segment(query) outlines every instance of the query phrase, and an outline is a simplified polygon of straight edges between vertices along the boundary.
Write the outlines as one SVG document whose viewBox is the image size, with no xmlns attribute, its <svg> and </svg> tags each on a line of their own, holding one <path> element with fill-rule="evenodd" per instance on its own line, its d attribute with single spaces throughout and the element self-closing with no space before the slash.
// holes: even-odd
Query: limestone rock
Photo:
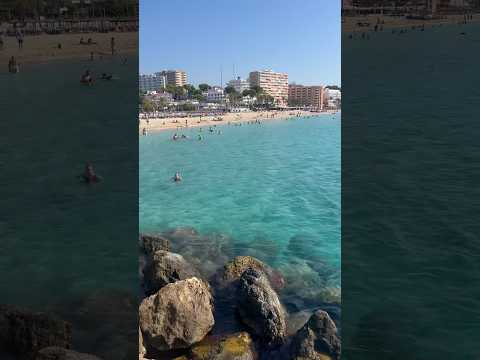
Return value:
<svg viewBox="0 0 480 360">
<path fill-rule="evenodd" d="M 262 272 L 266 274 L 271 284 L 274 289 L 278 290 L 282 289 L 285 285 L 285 281 L 281 273 L 265 264 L 261 261 L 253 257 L 249 256 L 236 256 L 232 261 L 225 265 L 223 272 L 222 277 L 223 282 L 228 283 L 240 279 L 241 275 L 249 268 Z"/>
<path fill-rule="evenodd" d="M 146 255 L 151 255 L 160 250 L 166 251 L 170 251 L 170 245 L 169 240 L 164 237 L 159 235 L 140 234 L 140 247 Z"/>
<path fill-rule="evenodd" d="M 291 355 L 293 360 L 324 360 L 329 359 L 336 360 L 340 359 L 341 351 L 341 345 L 340 340 L 337 335 L 337 329 L 334 323 L 329 316 L 327 312 L 318 309 L 310 318 L 306 324 L 300 329 L 294 337 L 291 348 Z"/>
<path fill-rule="evenodd" d="M 197 270 L 186 261 L 181 255 L 165 251 L 159 250 L 153 254 L 152 258 L 148 262 L 144 270 L 144 287 L 146 295 L 151 295 L 157 292 L 161 288 L 166 285 L 180 280 L 184 280 L 193 277 L 201 277 Z"/>
<path fill-rule="evenodd" d="M 263 272 L 248 268 L 242 275 L 239 282 L 238 295 L 238 309 L 242 321 L 254 331 L 256 335 L 260 337 L 267 346 L 274 347 L 283 344 L 286 334 L 286 314 L 275 291 L 273 290 L 267 277 Z"/>
<path fill-rule="evenodd" d="M 95 356 L 88 354 L 81 353 L 59 347 L 47 347 L 38 352 L 37 356 L 35 360 L 102 360 Z"/>
<path fill-rule="evenodd" d="M 6 349 L 14 353 L 23 358 L 29 359 L 33 359 L 39 350 L 51 346 L 57 346 L 65 348 L 70 348 L 71 344 L 71 325 L 64 321 L 46 313 L 38 313 L 20 310 L 12 307 L 4 306 L 0 306 L 0 348 Z"/>
<path fill-rule="evenodd" d="M 213 307 L 213 299 L 208 284 L 195 277 L 189 279 L 171 283 L 163 287 L 155 294 L 142 300 L 139 310 L 140 326 L 144 340 L 148 349 L 150 345 L 158 350 L 167 350 L 187 348 L 203 339 L 214 326 Z"/>
<path fill-rule="evenodd" d="M 221 338 L 207 338 L 195 345 L 191 350 L 190 360 L 252 360 L 257 359 L 257 357 L 252 340 L 249 334 L 245 332 L 242 332 L 234 334 Z"/>
</svg>

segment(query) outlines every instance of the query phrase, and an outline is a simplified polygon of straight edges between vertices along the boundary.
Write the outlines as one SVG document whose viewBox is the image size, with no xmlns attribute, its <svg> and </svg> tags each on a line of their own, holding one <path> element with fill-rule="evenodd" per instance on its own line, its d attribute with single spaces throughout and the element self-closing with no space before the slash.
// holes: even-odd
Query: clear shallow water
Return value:
<svg viewBox="0 0 480 360">
<path fill-rule="evenodd" d="M 177 227 L 192 227 L 205 236 L 218 237 L 220 233 L 231 245 L 232 251 L 227 255 L 252 255 L 281 270 L 286 277 L 292 295 L 298 291 L 298 296 L 321 301 L 318 291 L 327 288 L 339 290 L 340 285 L 340 114 L 264 122 L 260 125 L 220 126 L 221 134 L 210 134 L 207 127 L 203 128 L 203 141 L 197 141 L 198 127 L 183 131 L 190 139 L 171 141 L 172 131 L 155 133 L 140 138 L 140 232 L 160 232 Z M 182 183 L 172 183 L 171 178 L 176 171 L 182 172 Z"/>
<path fill-rule="evenodd" d="M 1 120 L 0 143 L 0 162 L 3 172 L 0 182 L 0 274 L 1 302 L 40 310 L 51 309 L 62 313 L 70 320 L 69 313 L 79 311 L 79 305 L 67 305 L 72 302 L 80 302 L 94 291 L 106 288 L 130 291 L 135 295 L 138 284 L 137 271 L 138 195 L 137 110 L 137 82 L 138 64 L 136 58 L 129 58 L 126 66 L 118 59 L 95 62 L 77 61 L 23 66 L 20 75 L 0 74 L 0 116 Z M 110 82 L 98 81 L 92 88 L 80 85 L 79 78 L 86 68 L 96 74 L 112 71 L 120 79 Z M 104 181 L 94 186 L 87 186 L 75 177 L 83 171 L 85 161 L 91 161 Z M 73 326 L 75 344 L 83 337 L 76 321 Z M 94 351 L 94 347 L 80 347 L 76 349 Z M 91 336 L 95 336 L 95 328 L 87 330 Z M 99 318 L 89 320 L 99 322 Z"/>
</svg>

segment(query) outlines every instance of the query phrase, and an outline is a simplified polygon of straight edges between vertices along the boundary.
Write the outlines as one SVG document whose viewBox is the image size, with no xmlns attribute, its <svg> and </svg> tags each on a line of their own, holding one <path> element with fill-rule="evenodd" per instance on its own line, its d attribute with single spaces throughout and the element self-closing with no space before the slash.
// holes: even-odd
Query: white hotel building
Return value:
<svg viewBox="0 0 480 360">
<path fill-rule="evenodd" d="M 165 88 L 167 81 L 166 76 L 160 73 L 156 73 L 152 75 L 142 74 L 139 77 L 139 87 L 140 91 L 144 92 L 151 91 L 159 91 Z"/>
<path fill-rule="evenodd" d="M 231 86 L 232 87 L 240 94 L 242 94 L 244 90 L 246 90 L 250 89 L 250 84 L 248 80 L 241 79 L 240 77 L 237 77 L 237 79 L 231 80 L 227 83 L 227 86 Z"/>
</svg>

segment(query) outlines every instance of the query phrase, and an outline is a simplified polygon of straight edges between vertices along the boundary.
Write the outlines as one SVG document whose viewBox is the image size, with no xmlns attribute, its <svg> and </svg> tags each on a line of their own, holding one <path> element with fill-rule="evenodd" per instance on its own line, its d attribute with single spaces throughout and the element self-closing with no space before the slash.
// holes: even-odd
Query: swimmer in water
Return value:
<svg viewBox="0 0 480 360">
<path fill-rule="evenodd" d="M 83 83 L 85 83 L 92 84 L 93 80 L 89 70 L 86 70 L 86 71 L 82 76 L 80 81 Z"/>
<path fill-rule="evenodd" d="M 172 178 L 174 182 L 178 182 L 182 181 L 182 178 L 179 172 L 176 172 L 173 178 Z"/>
<path fill-rule="evenodd" d="M 82 176 L 84 180 L 88 183 L 94 183 L 99 181 L 100 180 L 98 176 L 96 174 L 93 168 L 93 165 L 89 163 L 87 163 L 85 167 L 85 170 Z"/>
<path fill-rule="evenodd" d="M 177 133 L 175 133 L 172 138 L 172 140 L 178 140 L 179 137 L 178 137 Z"/>
</svg>

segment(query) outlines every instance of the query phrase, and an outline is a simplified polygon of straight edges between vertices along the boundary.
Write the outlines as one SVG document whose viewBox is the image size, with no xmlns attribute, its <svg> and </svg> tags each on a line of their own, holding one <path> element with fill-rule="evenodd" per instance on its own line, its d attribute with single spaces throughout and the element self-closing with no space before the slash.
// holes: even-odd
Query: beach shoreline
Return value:
<svg viewBox="0 0 480 360">
<path fill-rule="evenodd" d="M 260 121 L 283 120 L 298 117 L 312 117 L 320 115 L 331 114 L 338 112 L 333 110 L 320 112 L 300 111 L 281 111 L 272 110 L 268 111 L 254 111 L 238 113 L 226 113 L 222 115 L 216 115 L 189 117 L 153 118 L 149 119 L 139 118 L 139 135 L 142 135 L 144 127 L 147 132 L 157 132 L 171 130 L 184 130 L 190 128 L 219 125 L 233 124 L 237 124 L 259 120 Z M 223 120 L 218 120 L 220 118 Z"/>
<path fill-rule="evenodd" d="M 22 65 L 41 64 L 59 60 L 91 60 L 92 52 L 94 60 L 119 56 L 126 56 L 138 53 L 138 32 L 119 32 L 101 33 L 93 32 L 91 33 L 60 34 L 54 35 L 48 34 L 25 36 L 24 41 L 23 48 L 19 48 L 16 38 L 11 36 L 3 38 L 4 43 L 3 47 L 0 51 L 0 73 L 4 73 L 8 72 L 7 63 L 13 55 L 22 70 Z M 94 43 L 89 45 L 79 43 L 82 37 L 86 42 L 90 37 Z M 111 45 L 111 38 L 115 37 L 115 52 L 112 56 Z"/>
</svg>

